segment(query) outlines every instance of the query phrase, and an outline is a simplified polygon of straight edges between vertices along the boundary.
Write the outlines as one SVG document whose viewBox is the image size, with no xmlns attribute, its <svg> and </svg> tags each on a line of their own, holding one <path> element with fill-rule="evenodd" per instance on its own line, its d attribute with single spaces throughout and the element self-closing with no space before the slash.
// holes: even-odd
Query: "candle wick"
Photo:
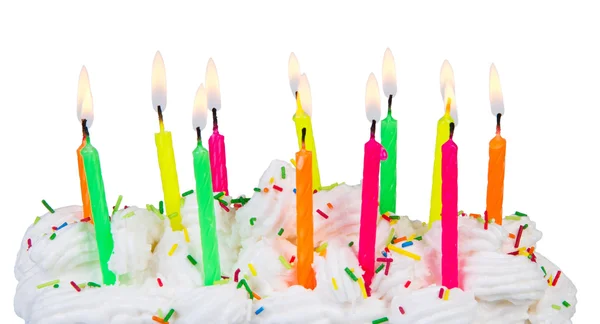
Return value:
<svg viewBox="0 0 600 324">
<path fill-rule="evenodd" d="M 454 132 L 455 128 L 455 125 L 452 121 L 449 125 L 450 131 L 449 138 L 452 139 L 453 137 Z"/>
<path fill-rule="evenodd" d="M 372 139 L 375 137 L 376 125 L 376 120 L 372 120 L 372 123 L 370 131 L 370 135 Z"/>
<path fill-rule="evenodd" d="M 499 112 L 496 116 L 497 121 L 496 128 L 496 134 L 500 134 L 501 130 L 501 116 L 502 116 Z"/>
<path fill-rule="evenodd" d="M 298 97 L 298 91 L 295 91 L 294 94 L 295 99 L 299 98 Z"/>
<path fill-rule="evenodd" d="M 82 132 L 84 137 L 87 138 L 89 137 L 89 130 L 87 126 L 87 119 L 82 119 Z"/>
<path fill-rule="evenodd" d="M 302 128 L 302 135 L 301 139 L 302 143 L 302 147 L 304 150 L 305 146 L 305 142 L 306 132 L 306 128 Z"/>
<path fill-rule="evenodd" d="M 213 131 L 218 131 L 218 125 L 217 114 L 217 110 L 216 108 L 212 108 L 213 122 Z"/>
<path fill-rule="evenodd" d="M 200 144 L 201 142 L 201 131 L 200 127 L 196 127 L 197 140 Z"/>
<path fill-rule="evenodd" d="M 163 119 L 162 110 L 160 105 L 158 105 L 157 108 L 159 123 L 160 129 L 161 131 L 164 130 L 164 126 Z"/>
<path fill-rule="evenodd" d="M 393 95 L 390 95 L 388 99 L 388 115 L 392 114 L 391 113 L 392 103 Z"/>
</svg>

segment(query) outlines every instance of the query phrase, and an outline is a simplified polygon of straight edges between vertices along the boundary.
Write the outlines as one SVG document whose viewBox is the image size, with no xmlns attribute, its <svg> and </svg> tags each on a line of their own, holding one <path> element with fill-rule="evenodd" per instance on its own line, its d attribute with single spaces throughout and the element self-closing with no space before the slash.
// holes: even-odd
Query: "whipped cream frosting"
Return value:
<svg viewBox="0 0 600 324">
<path fill-rule="evenodd" d="M 377 221 L 376 270 L 369 297 L 361 285 L 363 272 L 357 260 L 359 242 L 361 186 L 341 184 L 314 194 L 314 263 L 317 285 L 313 291 L 296 285 L 295 260 L 296 255 L 295 168 L 288 163 L 275 160 L 261 177 L 250 200 L 242 206 L 230 204 L 233 197 L 220 197 L 230 205 L 224 209 L 216 199 L 215 206 L 223 280 L 210 287 L 203 286 L 202 253 L 195 193 L 186 196 L 181 209 L 182 223 L 186 231 L 172 231 L 166 218 L 144 208 L 130 207 L 114 212 L 111 221 L 115 249 L 108 266 L 119 278 L 115 286 L 102 286 L 93 224 L 82 221 L 81 206 L 64 207 L 42 216 L 25 233 L 15 266 L 15 277 L 19 281 L 14 301 L 15 311 L 27 324 L 79 323 L 84 324 L 159 323 L 152 318 L 162 319 L 173 309 L 168 323 L 180 324 L 215 323 L 385 323 L 570 323 L 576 308 L 576 288 L 563 272 L 534 249 L 542 234 L 528 217 L 510 216 L 500 226 L 492 223 L 485 230 L 481 221 L 469 216 L 459 216 L 459 263 L 460 287 L 449 290 L 445 298 L 440 296 L 441 284 L 441 222 L 435 222 L 429 230 L 427 225 L 404 216 L 384 215 Z M 524 227 L 516 249 L 516 234 Z"/>
</svg>

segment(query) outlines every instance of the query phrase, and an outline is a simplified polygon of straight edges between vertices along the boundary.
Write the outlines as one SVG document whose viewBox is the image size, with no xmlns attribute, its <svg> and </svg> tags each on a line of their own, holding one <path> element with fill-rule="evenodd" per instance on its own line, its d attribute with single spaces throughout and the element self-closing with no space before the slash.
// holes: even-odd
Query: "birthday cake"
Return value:
<svg viewBox="0 0 600 324">
<path fill-rule="evenodd" d="M 370 291 L 366 291 L 358 258 L 361 199 L 361 186 L 341 184 L 322 189 L 314 194 L 314 253 L 315 289 L 308 289 L 296 284 L 296 227 L 295 168 L 290 164 L 275 160 L 266 170 L 250 198 L 216 195 L 215 203 L 219 251 L 222 279 L 209 286 L 204 286 L 201 242 L 195 193 L 185 193 L 181 208 L 183 231 L 172 231 L 168 219 L 150 204 L 147 208 L 129 207 L 115 211 L 110 219 L 115 248 L 108 265 L 118 278 L 115 285 L 102 284 L 94 226 L 82 216 L 82 208 L 78 206 L 59 208 L 37 218 L 25 233 L 15 266 L 15 274 L 18 284 L 14 304 L 16 314 L 29 324 L 78 323 L 126 324 L 147 323 L 197 324 L 202 323 L 531 323 L 570 323 L 576 308 L 576 288 L 566 274 L 535 249 L 542 235 L 528 215 L 519 212 L 504 218 L 503 225 L 485 224 L 480 215 L 460 213 L 458 223 L 459 287 L 450 289 L 441 286 L 441 222 L 434 222 L 430 228 L 424 223 L 388 213 L 378 216 L 376 268 Z"/>
</svg>

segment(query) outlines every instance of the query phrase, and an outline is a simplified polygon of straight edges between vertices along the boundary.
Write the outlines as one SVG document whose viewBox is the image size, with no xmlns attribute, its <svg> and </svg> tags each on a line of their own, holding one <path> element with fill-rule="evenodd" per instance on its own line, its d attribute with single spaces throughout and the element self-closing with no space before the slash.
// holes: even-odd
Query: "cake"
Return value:
<svg viewBox="0 0 600 324">
<path fill-rule="evenodd" d="M 181 215 L 185 231 L 172 231 L 168 219 L 151 208 L 126 207 L 112 213 L 111 224 L 115 248 L 108 266 L 119 278 L 114 286 L 103 286 L 93 225 L 82 217 L 82 208 L 78 206 L 60 208 L 37 218 L 25 233 L 15 266 L 15 274 L 18 284 L 14 304 L 16 314 L 29 324 L 101 323 L 106 324 L 167 323 L 180 324 L 215 323 L 438 323 L 570 323 L 576 308 L 576 288 L 566 274 L 534 248 L 543 235 L 530 218 L 522 213 L 506 216 L 502 225 L 485 224 L 481 216 L 461 212 L 459 216 L 459 264 L 460 288 L 448 289 L 441 286 L 441 222 L 435 222 L 431 226 L 404 216 L 385 214 L 379 217 L 377 232 L 377 270 L 368 296 L 362 284 L 362 272 L 357 259 L 360 219 L 361 185 L 340 184 L 324 188 L 314 194 L 314 228 L 316 289 L 312 290 L 297 285 L 294 265 L 296 249 L 295 186 L 295 168 L 288 163 L 276 160 L 267 168 L 250 198 L 221 196 L 215 201 L 222 279 L 212 286 L 204 286 L 196 199 L 194 193 L 185 195 Z"/>
</svg>

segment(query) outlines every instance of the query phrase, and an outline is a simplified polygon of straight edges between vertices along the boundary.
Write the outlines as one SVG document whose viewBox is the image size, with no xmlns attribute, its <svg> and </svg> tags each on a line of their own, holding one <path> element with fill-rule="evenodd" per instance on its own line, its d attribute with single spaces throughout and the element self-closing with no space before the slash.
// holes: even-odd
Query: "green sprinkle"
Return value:
<svg viewBox="0 0 600 324">
<path fill-rule="evenodd" d="M 523 229 L 527 229 L 529 225 L 530 224 L 525 224 L 523 228 Z"/>
<path fill-rule="evenodd" d="M 182 192 L 182 197 L 185 197 L 193 193 L 195 191 L 193 190 L 189 190 L 187 191 L 183 193 Z"/>
<path fill-rule="evenodd" d="M 41 284 L 35 287 L 38 289 L 41 289 L 47 287 L 52 286 L 59 283 L 60 281 L 58 278 L 57 280 L 54 280 L 44 283 Z"/>
<path fill-rule="evenodd" d="M 326 249 L 328 245 L 328 242 L 324 242 L 324 243 L 320 245 L 320 246 L 315 249 L 315 252 L 319 253 Z"/>
<path fill-rule="evenodd" d="M 241 198 L 242 202 L 243 206 L 244 205 L 250 201 L 252 199 L 250 198 Z"/>
<path fill-rule="evenodd" d="M 521 218 L 518 216 L 507 216 L 506 215 L 505 220 L 510 220 L 519 221 Z"/>
<path fill-rule="evenodd" d="M 173 310 L 175 309 L 170 309 L 166 316 L 165 316 L 163 320 L 164 322 L 168 322 L 168 321 L 175 311 Z"/>
<path fill-rule="evenodd" d="M 556 310 L 560 310 L 561 308 L 559 305 L 553 304 L 551 307 Z"/>
<path fill-rule="evenodd" d="M 216 285 L 220 285 L 225 284 L 229 282 L 229 279 L 219 279 L 221 280 L 214 281 L 213 284 Z"/>
<path fill-rule="evenodd" d="M 159 308 L 157 311 L 157 315 L 162 318 L 163 317 L 163 313 L 162 309 Z"/>
<path fill-rule="evenodd" d="M 347 266 L 344 270 L 349 276 L 352 280 L 356 282 L 357 280 L 358 282 L 358 279 L 352 271 L 351 271 Z"/>
<path fill-rule="evenodd" d="M 124 219 L 132 217 L 135 213 L 133 211 L 131 212 L 130 212 L 122 216 L 122 219 Z"/>
<path fill-rule="evenodd" d="M 392 215 L 388 217 L 392 220 L 399 220 L 400 218 L 401 217 L 396 215 Z"/>
<path fill-rule="evenodd" d="M 228 202 L 222 199 L 217 200 L 219 201 L 219 203 L 225 206 L 228 206 L 229 204 Z"/>
<path fill-rule="evenodd" d="M 259 188 L 255 187 L 253 190 L 256 192 L 260 192 L 263 191 Z"/>
<path fill-rule="evenodd" d="M 348 246 L 351 247 L 354 245 L 354 242 L 352 241 L 348 243 Z"/>
<path fill-rule="evenodd" d="M 544 277 L 548 276 L 547 275 L 547 273 L 544 267 L 545 266 L 541 266 L 541 269 L 544 273 Z"/>
<path fill-rule="evenodd" d="M 284 179 L 286 178 L 286 171 L 284 166 L 282 166 L 281 169 L 281 178 Z"/>
<path fill-rule="evenodd" d="M 567 301 L 563 301 L 562 304 L 567 308 L 569 308 L 571 306 Z"/>
<path fill-rule="evenodd" d="M 184 206 L 183 205 L 185 204 L 185 198 L 182 197 L 180 200 L 180 208 Z"/>
<path fill-rule="evenodd" d="M 415 240 L 421 241 L 422 240 L 422 236 L 417 236 L 419 237 L 415 237 Z"/>
<path fill-rule="evenodd" d="M 237 285 L 237 289 L 241 288 L 244 283 L 245 279 L 243 279 L 239 281 Z"/>
<path fill-rule="evenodd" d="M 389 320 L 387 317 L 383 317 L 378 319 L 377 319 L 372 322 L 372 324 L 378 324 L 386 322 L 390 321 Z"/>
<path fill-rule="evenodd" d="M 221 197 L 223 197 L 225 193 L 224 192 L 220 192 L 214 196 L 214 199 L 219 200 L 220 200 Z"/>
<path fill-rule="evenodd" d="M 187 255 L 188 260 L 195 266 L 197 263 L 197 262 L 191 255 Z"/>
<path fill-rule="evenodd" d="M 114 215 L 117 210 L 118 212 L 121 203 L 122 201 L 123 196 L 121 195 L 119 195 L 117 201 L 114 206 L 113 208 L 112 215 Z"/>
<path fill-rule="evenodd" d="M 390 230 L 390 232 L 387 238 L 386 242 L 388 242 L 388 244 L 392 244 L 392 240 L 395 233 L 395 229 L 392 227 Z"/>
<path fill-rule="evenodd" d="M 36 225 L 39 220 L 42 219 L 38 216 L 37 215 L 34 221 L 33 225 Z"/>
<path fill-rule="evenodd" d="M 250 296 L 251 299 L 255 298 L 254 297 L 252 291 L 249 287 L 247 283 L 246 279 L 241 279 L 237 286 L 238 290 L 243 285 Z"/>
<path fill-rule="evenodd" d="M 282 256 L 279 256 L 279 259 L 284 267 L 289 270 L 290 269 L 292 268 L 290 264 L 287 260 L 287 259 Z"/>
<path fill-rule="evenodd" d="M 100 285 L 94 282 L 89 282 L 86 284 L 90 287 L 101 287 Z"/>
<path fill-rule="evenodd" d="M 528 259 L 532 259 L 532 256 L 534 255 L 530 254 L 528 255 Z"/>
<path fill-rule="evenodd" d="M 147 210 L 153 212 L 160 220 L 164 220 L 165 219 L 163 215 L 151 204 L 147 204 L 146 206 Z"/>
<path fill-rule="evenodd" d="M 339 185 L 336 181 L 336 183 L 326 186 L 322 186 L 320 190 L 330 190 L 338 186 Z"/>
<path fill-rule="evenodd" d="M 50 213 L 55 213 L 54 209 L 44 200 L 41 201 L 41 202 Z"/>
<path fill-rule="evenodd" d="M 516 216 L 522 217 L 526 217 L 527 215 L 527 214 L 517 211 L 514 213 Z"/>
<path fill-rule="evenodd" d="M 53 288 L 59 288 L 59 284 L 55 284 L 54 283 Z"/>
<path fill-rule="evenodd" d="M 484 219 L 480 217 L 479 217 L 477 218 L 476 218 L 478 222 L 483 223 L 485 223 Z"/>
<path fill-rule="evenodd" d="M 256 219 L 257 218 L 253 217 L 251 218 L 250 219 L 250 225 L 253 226 L 254 226 L 254 224 L 256 220 Z"/>
<path fill-rule="evenodd" d="M 375 273 L 379 273 L 384 267 L 385 266 L 384 264 L 380 264 L 380 266 L 376 269 Z"/>
<path fill-rule="evenodd" d="M 239 198 L 234 198 L 236 199 L 231 199 L 231 201 L 230 201 L 232 204 L 237 203 L 241 203 L 241 199 Z"/>
<path fill-rule="evenodd" d="M 54 240 L 56 236 L 56 233 L 53 233 L 49 238 L 50 240 Z"/>
<path fill-rule="evenodd" d="M 172 219 L 178 216 L 179 213 L 177 212 L 175 212 L 167 216 L 169 219 Z"/>
<path fill-rule="evenodd" d="M 160 214 L 164 214 L 164 204 L 162 200 L 160 201 L 159 202 L 159 212 Z"/>
<path fill-rule="evenodd" d="M 278 233 L 278 236 L 281 236 L 283 234 L 284 230 L 285 229 L 281 228 L 280 229 Z"/>
</svg>

